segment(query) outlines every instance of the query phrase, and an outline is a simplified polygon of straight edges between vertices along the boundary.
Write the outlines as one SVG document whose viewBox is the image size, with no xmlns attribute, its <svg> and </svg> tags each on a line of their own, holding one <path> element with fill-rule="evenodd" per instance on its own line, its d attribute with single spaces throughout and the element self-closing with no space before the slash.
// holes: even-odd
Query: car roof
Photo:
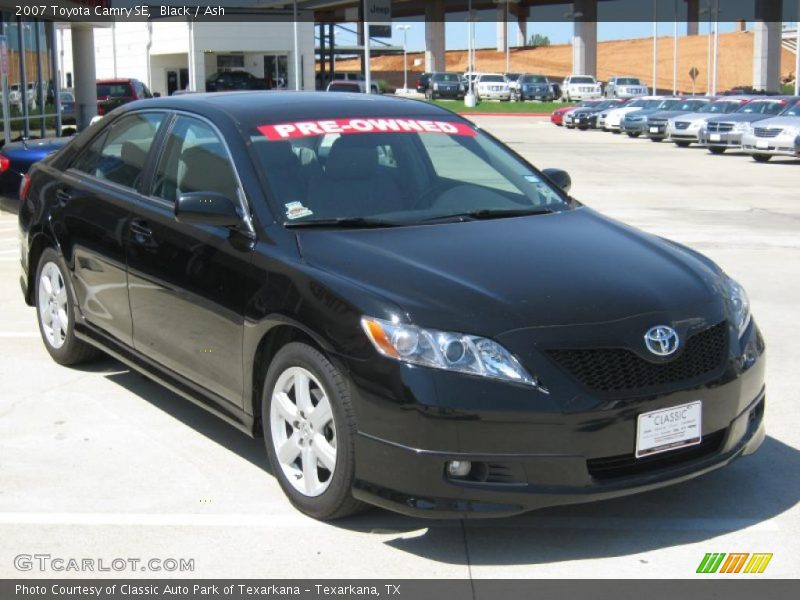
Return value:
<svg viewBox="0 0 800 600">
<path fill-rule="evenodd" d="M 95 84 L 119 83 L 128 83 L 134 81 L 138 81 L 134 78 L 105 78 L 101 79 L 97 79 Z"/>
<path fill-rule="evenodd" d="M 452 112 L 433 104 L 419 100 L 372 94 L 342 93 L 334 95 L 313 91 L 273 91 L 243 91 L 190 94 L 140 100 L 123 105 L 119 110 L 123 112 L 147 108 L 169 110 L 183 110 L 211 118 L 224 115 L 235 121 L 256 121 L 264 124 L 300 120 L 310 120 L 330 118 L 388 117 L 410 117 L 453 118 Z"/>
</svg>

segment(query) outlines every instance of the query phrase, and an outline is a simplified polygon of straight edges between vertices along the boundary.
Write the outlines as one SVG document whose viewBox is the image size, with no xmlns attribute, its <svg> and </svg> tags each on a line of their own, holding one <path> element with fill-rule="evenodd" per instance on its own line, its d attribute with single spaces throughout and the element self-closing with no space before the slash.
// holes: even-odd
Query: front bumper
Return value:
<svg viewBox="0 0 800 600">
<path fill-rule="evenodd" d="M 708 147 L 733 148 L 740 148 L 742 145 L 743 132 L 737 132 L 733 131 L 727 132 L 712 132 L 702 129 L 698 136 L 700 143 Z"/>
<path fill-rule="evenodd" d="M 481 99 L 492 100 L 510 100 L 510 94 L 511 94 L 509 90 L 501 91 L 487 91 L 483 90 L 478 92 Z"/>
<path fill-rule="evenodd" d="M 546 395 L 527 386 L 517 386 L 427 369 L 399 366 L 397 379 L 385 389 L 364 365 L 352 365 L 354 401 L 359 430 L 356 440 L 356 482 L 352 494 L 363 501 L 408 515 L 441 518 L 505 516 L 549 506 L 595 501 L 642 492 L 688 480 L 722 467 L 741 456 L 755 452 L 765 437 L 763 417 L 765 399 L 763 346 L 744 371 L 734 348 L 723 372 L 702 385 L 667 393 L 610 401 L 579 394 L 572 398 L 562 398 L 557 390 Z M 661 454 L 645 459 L 634 459 L 637 416 L 642 413 L 699 400 L 703 400 L 702 444 Z M 479 479 L 455 479 L 446 474 L 446 461 L 467 460 L 486 477 Z M 759 336 L 753 324 L 739 345 L 749 348 Z"/>
<path fill-rule="evenodd" d="M 533 100 L 550 101 L 554 99 L 552 91 L 543 87 L 542 89 L 532 89 L 528 90 L 524 89 L 522 90 L 521 95 L 522 100 Z"/>
<path fill-rule="evenodd" d="M 589 92 L 587 91 L 576 91 L 570 90 L 567 95 L 572 100 L 579 100 L 577 101 L 592 99 L 598 99 L 602 98 L 602 92 L 598 90 Z"/>
<path fill-rule="evenodd" d="M 761 138 L 751 134 L 743 135 L 742 142 L 742 150 L 750 154 L 754 154 L 776 156 L 800 157 L 800 135 L 796 135 L 791 134 L 782 134 L 773 138 Z"/>
<path fill-rule="evenodd" d="M 648 126 L 646 121 L 630 121 L 625 120 L 621 124 L 620 128 L 622 132 L 627 133 L 634 133 L 643 134 L 647 132 Z"/>
<path fill-rule="evenodd" d="M 683 141 L 693 143 L 699 142 L 698 133 L 699 135 L 699 128 L 676 129 L 675 127 L 668 126 L 666 134 L 669 139 L 673 141 Z"/>
<path fill-rule="evenodd" d="M 664 124 L 654 124 L 650 123 L 647 127 L 647 136 L 651 139 L 659 139 L 664 140 L 667 136 L 667 126 Z"/>
</svg>

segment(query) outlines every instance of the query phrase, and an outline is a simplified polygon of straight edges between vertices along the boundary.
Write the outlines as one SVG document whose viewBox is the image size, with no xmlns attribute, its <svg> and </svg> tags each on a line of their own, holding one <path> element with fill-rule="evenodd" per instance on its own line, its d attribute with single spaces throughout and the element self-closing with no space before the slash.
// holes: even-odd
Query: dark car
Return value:
<svg viewBox="0 0 800 600">
<path fill-rule="evenodd" d="M 121 105 L 137 100 L 151 98 L 153 95 L 144 83 L 136 79 L 124 78 L 119 79 L 105 79 L 96 81 L 97 115 L 104 115 Z"/>
<path fill-rule="evenodd" d="M 711 154 L 721 154 L 730 149 L 741 149 L 743 135 L 750 131 L 752 124 L 776 116 L 794 104 L 800 98 L 789 96 L 773 96 L 764 98 L 755 99 L 743 105 L 736 111 L 730 114 L 713 117 L 707 120 L 705 126 L 699 133 L 699 141 L 705 145 Z"/>
<path fill-rule="evenodd" d="M 591 128 L 597 128 L 597 121 L 600 114 L 604 111 L 613 108 L 624 106 L 626 101 L 619 99 L 609 99 L 597 102 L 589 106 L 579 108 L 571 113 L 571 120 L 573 126 L 581 130 L 587 130 Z"/>
<path fill-rule="evenodd" d="M 70 136 L 60 138 L 26 139 L 4 145 L 0 151 L 0 196 L 17 197 L 23 176 L 33 164 L 41 160 L 50 154 L 60 149 L 70 141 Z"/>
<path fill-rule="evenodd" d="M 439 72 L 431 74 L 426 92 L 426 97 L 431 100 L 440 98 L 461 99 L 465 96 L 466 89 L 463 83 L 461 74 L 456 73 Z"/>
<path fill-rule="evenodd" d="M 75 107 L 76 107 L 74 94 L 70 91 L 60 91 L 59 96 L 61 107 L 61 117 L 63 123 L 76 123 L 76 112 Z"/>
<path fill-rule="evenodd" d="M 654 142 L 660 142 L 666 139 L 669 119 L 686 114 L 700 111 L 711 103 L 715 99 L 711 98 L 687 98 L 668 109 L 652 113 L 647 116 L 647 121 L 646 136 Z"/>
<path fill-rule="evenodd" d="M 218 72 L 209 77 L 206 82 L 206 91 L 211 92 L 242 90 L 264 90 L 268 87 L 265 80 L 261 79 L 246 71 L 224 71 Z"/>
<path fill-rule="evenodd" d="M 46 350 L 64 365 L 90 360 L 100 348 L 251 435 L 264 435 L 272 472 L 295 507 L 319 519 L 342 517 L 369 503 L 412 515 L 466 517 L 509 515 L 544 506 L 612 498 L 688 480 L 755 451 L 764 438 L 764 345 L 743 288 L 706 257 L 683 246 L 621 224 L 569 197 L 570 177 L 561 170 L 540 171 L 471 122 L 428 102 L 376 96 L 289 92 L 191 95 L 131 103 L 93 125 L 58 153 L 33 166 L 25 181 L 19 214 L 22 294 L 35 311 Z"/>
<path fill-rule="evenodd" d="M 424 94 L 427 92 L 432 74 L 431 72 L 423 72 L 417 77 L 416 84 L 416 92 Z"/>
<path fill-rule="evenodd" d="M 522 101 L 535 100 L 547 101 L 548 102 L 552 101 L 557 97 L 551 83 L 546 76 L 534 74 L 523 74 L 519 79 L 519 85 L 518 87 L 519 97 Z"/>
<path fill-rule="evenodd" d="M 658 98 L 660 99 L 647 100 L 644 107 L 636 111 L 625 114 L 620 123 L 620 129 L 630 137 L 635 138 L 647 133 L 648 123 L 648 117 L 655 113 L 675 108 L 682 102 L 682 98 Z"/>
</svg>

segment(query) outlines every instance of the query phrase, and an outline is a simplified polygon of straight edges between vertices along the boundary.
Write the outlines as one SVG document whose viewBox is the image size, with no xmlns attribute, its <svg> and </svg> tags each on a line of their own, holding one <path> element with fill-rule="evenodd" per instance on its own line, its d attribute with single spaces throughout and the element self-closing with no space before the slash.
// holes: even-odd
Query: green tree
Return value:
<svg viewBox="0 0 800 600">
<path fill-rule="evenodd" d="M 528 42 L 528 46 L 533 48 L 549 46 L 551 42 L 548 36 L 537 33 L 530 36 Z"/>
</svg>

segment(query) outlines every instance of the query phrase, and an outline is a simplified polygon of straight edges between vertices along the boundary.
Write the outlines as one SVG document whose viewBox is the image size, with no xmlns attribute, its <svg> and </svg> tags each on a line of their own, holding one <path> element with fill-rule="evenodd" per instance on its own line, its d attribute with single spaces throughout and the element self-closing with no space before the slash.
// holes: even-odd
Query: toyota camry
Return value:
<svg viewBox="0 0 800 600">
<path fill-rule="evenodd" d="M 106 352 L 252 436 L 263 436 L 272 472 L 295 507 L 319 519 L 342 518 L 371 503 L 410 515 L 460 517 L 509 515 L 545 506 L 592 501 L 650 490 L 699 476 L 756 450 L 764 437 L 764 346 L 744 289 L 707 258 L 687 247 L 637 230 L 598 213 L 569 195 L 570 177 L 561 169 L 539 170 L 477 126 L 439 107 L 412 100 L 351 94 L 244 92 L 188 95 L 137 101 L 116 109 L 28 172 L 20 188 L 21 286 L 25 301 L 35 308 L 43 344 L 56 363 L 73 366 Z"/>
</svg>

